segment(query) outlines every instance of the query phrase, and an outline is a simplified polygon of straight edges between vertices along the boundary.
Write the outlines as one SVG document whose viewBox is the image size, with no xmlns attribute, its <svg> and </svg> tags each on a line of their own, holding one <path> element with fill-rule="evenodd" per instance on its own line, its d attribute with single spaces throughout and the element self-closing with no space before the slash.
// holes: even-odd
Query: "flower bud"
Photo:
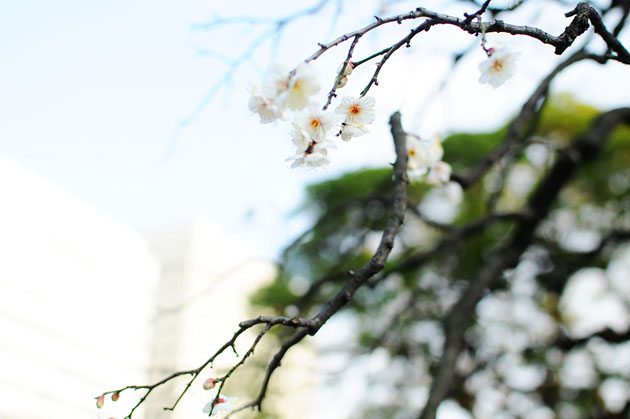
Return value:
<svg viewBox="0 0 630 419">
<path fill-rule="evenodd" d="M 96 405 L 99 409 L 103 407 L 104 403 L 104 396 L 102 395 L 98 397 L 97 397 L 96 401 Z"/>
<path fill-rule="evenodd" d="M 203 387 L 204 390 L 209 390 L 215 387 L 216 385 L 216 380 L 213 378 L 209 378 L 204 382 Z"/>
<path fill-rule="evenodd" d="M 114 392 L 116 393 L 113 393 L 111 397 L 112 401 L 116 402 L 116 400 L 117 402 L 120 396 L 120 393 L 118 392 Z"/>
<path fill-rule="evenodd" d="M 339 88 L 343 88 L 347 83 L 347 76 L 343 76 L 336 84 L 335 87 L 339 89 Z"/>
<path fill-rule="evenodd" d="M 345 68 L 343 74 L 343 76 L 346 76 L 351 74 L 354 68 L 354 63 L 349 61 Z M 338 74 L 341 73 L 342 68 L 343 66 L 343 62 L 339 67 L 337 71 Z"/>
</svg>

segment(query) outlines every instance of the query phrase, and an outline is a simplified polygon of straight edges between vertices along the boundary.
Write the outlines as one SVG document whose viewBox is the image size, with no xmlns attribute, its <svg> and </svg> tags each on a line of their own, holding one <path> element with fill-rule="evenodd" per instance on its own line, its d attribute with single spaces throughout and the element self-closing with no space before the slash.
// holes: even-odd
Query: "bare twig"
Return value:
<svg viewBox="0 0 630 419">
<path fill-rule="evenodd" d="M 133 414 L 154 389 L 178 377 L 190 374 L 191 378 L 172 406 L 164 409 L 173 411 L 200 373 L 228 348 L 235 350 L 235 343 L 239 336 L 247 330 L 259 324 L 265 325 L 241 360 L 216 382 L 221 382 L 219 390 L 223 387 L 225 380 L 253 354 L 255 348 L 264 335 L 274 326 L 278 325 L 298 329 L 289 339 L 285 341 L 269 363 L 257 398 L 236 409 L 238 411 L 251 407 L 256 407 L 260 410 L 273 372 L 277 369 L 288 350 L 302 340 L 305 336 L 316 334 L 326 321 L 341 309 L 352 297 L 357 290 L 384 267 L 405 214 L 407 199 L 406 192 L 408 180 L 406 172 L 407 166 L 407 158 L 405 141 L 406 135 L 402 128 L 400 114 L 396 111 L 390 121 L 397 159 L 394 165 L 394 184 L 392 202 L 392 209 L 385 227 L 381 241 L 375 253 L 368 263 L 355 272 L 352 272 L 346 285 L 331 298 L 312 319 L 265 316 L 260 316 L 254 319 L 244 321 L 239 324 L 239 330 L 211 357 L 196 369 L 177 372 L 151 385 L 129 386 L 104 393 L 100 396 L 131 390 L 148 390 L 124 419 L 131 419 Z"/>
<path fill-rule="evenodd" d="M 373 85 L 378 85 L 377 77 L 384 64 L 394 52 L 404 45 L 409 46 L 412 38 L 423 31 L 427 31 L 434 25 L 446 24 L 456 26 L 471 34 L 490 33 L 504 33 L 528 36 L 555 47 L 555 54 L 560 55 L 581 35 L 588 29 L 590 20 L 596 31 L 604 40 L 611 49 L 617 53 L 614 59 L 626 64 L 630 64 L 630 54 L 616 37 L 608 32 L 596 10 L 591 7 L 586 3 L 579 3 L 573 11 L 566 13 L 566 17 L 575 16 L 563 33 L 557 36 L 552 35 L 538 28 L 509 24 L 500 20 L 472 22 L 475 18 L 479 18 L 488 7 L 489 1 L 486 1 L 478 11 L 470 15 L 466 14 L 464 19 L 439 13 L 420 7 L 414 11 L 386 18 L 377 18 L 375 22 L 360 29 L 343 35 L 326 44 L 319 43 L 319 49 L 303 62 L 308 63 L 318 58 L 328 50 L 348 40 L 354 39 L 344 66 L 349 62 L 354 48 L 360 37 L 381 26 L 389 23 L 426 18 L 424 22 L 415 28 L 406 36 L 391 46 L 371 55 L 365 59 L 357 61 L 354 65 L 358 65 L 383 54 L 383 59 L 378 63 L 374 75 L 361 93 L 361 97 L 365 95 Z M 338 76 L 328 96 L 327 107 L 335 93 Z"/>
</svg>

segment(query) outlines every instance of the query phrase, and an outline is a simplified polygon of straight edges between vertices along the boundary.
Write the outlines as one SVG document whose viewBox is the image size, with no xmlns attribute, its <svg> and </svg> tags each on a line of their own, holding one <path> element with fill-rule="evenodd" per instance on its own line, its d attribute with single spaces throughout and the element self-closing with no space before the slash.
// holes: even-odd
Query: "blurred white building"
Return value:
<svg viewBox="0 0 630 419">
<path fill-rule="evenodd" d="M 72 419 L 98 417 L 94 397 L 104 391 L 127 384 L 145 382 L 149 358 L 150 322 L 158 276 L 158 265 L 140 236 L 42 178 L 22 168 L 5 157 L 0 158 L 0 419 Z"/>
<path fill-rule="evenodd" d="M 122 418 L 144 392 L 125 391 L 116 404 L 107 397 L 103 409 L 96 409 L 94 398 L 103 392 L 131 385 L 151 384 L 178 370 L 196 368 L 232 336 L 241 321 L 254 315 L 248 311 L 248 296 L 276 273 L 273 264 L 251 257 L 252 253 L 243 242 L 229 236 L 209 220 L 199 220 L 182 227 L 143 237 L 40 177 L 0 155 L 0 330 L 0 419 L 37 419 Z M 295 419 L 303 416 L 306 396 L 310 387 L 305 372 L 314 358 L 308 349 L 297 347 L 292 351 L 274 377 L 267 407 L 280 397 L 284 417 Z M 162 408 L 173 404 L 188 377 L 152 393 L 148 404 L 134 413 L 134 419 L 183 418 L 206 417 L 201 408 L 213 395 L 200 388 L 209 371 L 196 382 L 174 412 L 164 412 Z M 238 362 L 230 350 L 214 364 L 218 368 Z M 254 336 L 246 333 L 238 342 L 242 354 Z M 245 392 L 237 386 L 229 389 L 243 402 L 247 402 Z"/>
</svg>

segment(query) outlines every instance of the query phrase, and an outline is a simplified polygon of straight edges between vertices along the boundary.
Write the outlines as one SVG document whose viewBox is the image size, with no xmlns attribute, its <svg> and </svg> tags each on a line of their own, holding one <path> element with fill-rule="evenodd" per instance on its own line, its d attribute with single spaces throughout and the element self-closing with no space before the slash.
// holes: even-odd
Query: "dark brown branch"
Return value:
<svg viewBox="0 0 630 419">
<path fill-rule="evenodd" d="M 391 129 L 397 158 L 394 167 L 394 185 L 392 210 L 382 236 L 381 241 L 375 253 L 368 263 L 358 270 L 352 273 L 346 285 L 329 300 L 312 319 L 260 317 L 244 325 L 275 322 L 293 327 L 302 327 L 292 337 L 283 344 L 270 363 L 259 394 L 256 399 L 238 408 L 240 410 L 250 407 L 256 407 L 260 410 L 262 401 L 266 393 L 268 385 L 272 375 L 289 349 L 298 343 L 307 335 L 313 335 L 317 333 L 327 320 L 340 310 L 350 300 L 357 290 L 384 267 L 405 214 L 407 199 L 406 193 L 408 180 L 407 173 L 406 134 L 401 126 L 400 113 L 396 111 L 390 119 Z"/>
<path fill-rule="evenodd" d="M 220 378 L 216 380 L 220 385 L 216 393 L 215 399 L 213 400 L 209 415 L 212 416 L 212 414 L 221 394 L 221 390 L 222 390 L 225 384 L 227 379 L 231 376 L 233 372 L 244 364 L 250 356 L 252 356 L 256 347 L 264 335 L 275 325 L 271 323 L 267 323 L 263 329 L 259 333 L 252 344 L 249 349 L 244 355 L 239 362 L 232 367 L 229 371 Z M 184 396 L 181 393 L 179 400 Z"/>
<path fill-rule="evenodd" d="M 624 47 L 605 27 L 598 13 L 586 3 L 579 3 L 573 11 L 566 13 L 567 17 L 575 15 L 573 20 L 563 33 L 556 37 L 538 28 L 509 24 L 499 20 L 487 22 L 472 22 L 473 18 L 479 17 L 487 8 L 490 1 L 486 1 L 479 10 L 471 15 L 466 14 L 465 19 L 434 12 L 419 6 L 415 11 L 386 18 L 377 18 L 375 22 L 360 29 L 343 35 L 326 44 L 319 43 L 319 49 L 304 61 L 306 63 L 315 60 L 328 50 L 348 40 L 354 39 L 343 67 L 348 64 L 354 48 L 360 37 L 380 26 L 389 23 L 422 18 L 427 18 L 424 22 L 415 28 L 405 37 L 391 46 L 358 62 L 357 66 L 379 55 L 384 55 L 377 67 L 373 76 L 361 93 L 361 97 L 367 94 L 372 85 L 378 85 L 377 78 L 384 64 L 394 52 L 404 45 L 410 46 L 411 39 L 423 31 L 428 31 L 432 26 L 440 24 L 454 25 L 472 34 L 477 34 L 494 32 L 528 36 L 555 47 L 555 54 L 560 55 L 574 43 L 575 39 L 585 32 L 589 26 L 589 21 L 593 23 L 595 30 L 604 40 L 611 49 L 617 53 L 615 59 L 626 64 L 630 64 L 630 55 Z M 335 94 L 336 86 L 341 76 L 338 75 L 328 96 L 328 100 L 323 109 L 327 108 Z"/>
<path fill-rule="evenodd" d="M 597 11 L 586 3 L 579 3 L 576 9 L 580 8 L 586 11 L 582 13 L 588 13 L 588 18 L 592 24 L 595 32 L 602 38 L 609 48 L 611 50 L 617 53 L 617 56 L 622 63 L 630 64 L 630 54 L 616 37 L 608 31 Z"/>
<path fill-rule="evenodd" d="M 525 218 L 529 215 L 524 212 L 517 212 L 513 213 L 501 213 L 491 214 L 462 226 L 451 228 L 446 236 L 444 237 L 430 249 L 424 252 L 404 258 L 401 262 L 385 269 L 377 280 L 371 282 L 370 285 L 373 286 L 392 273 L 418 268 L 442 252 L 450 248 L 466 238 L 479 233 L 492 224 L 499 222 L 509 222 Z"/>
<path fill-rule="evenodd" d="M 298 329 L 281 347 L 270 362 L 258 396 L 256 399 L 236 409 L 241 410 L 250 407 L 256 407 L 260 410 L 262 401 L 265 396 L 272 374 L 280 365 L 282 359 L 289 349 L 298 343 L 307 335 L 314 335 L 322 327 L 324 323 L 344 306 L 352 297 L 358 288 L 365 284 L 372 276 L 382 270 L 393 246 L 394 239 L 399 229 L 405 214 L 407 200 L 406 189 L 408 181 L 406 171 L 407 167 L 406 134 L 403 130 L 400 119 L 400 115 L 397 111 L 391 118 L 390 121 L 397 159 L 394 165 L 394 183 L 392 203 L 392 210 L 387 223 L 380 243 L 375 253 L 368 263 L 357 271 L 351 273 L 351 277 L 346 285 L 325 304 L 317 315 L 311 319 L 264 316 L 249 320 L 240 323 L 238 331 L 209 359 L 196 369 L 177 372 L 151 385 L 135 386 L 128 386 L 121 389 L 103 393 L 102 396 L 132 389 L 137 390 L 143 389 L 147 391 L 137 404 L 133 407 L 126 419 L 131 419 L 134 412 L 146 399 L 153 390 L 179 376 L 188 375 L 192 376 L 186 386 L 173 405 L 164 409 L 169 410 L 174 409 L 203 369 L 209 365 L 222 353 L 229 348 L 234 349 L 236 340 L 243 332 L 256 325 L 261 324 L 265 325 L 241 361 L 234 366 L 222 377 L 216 380 L 221 383 L 219 390 L 223 387 L 226 379 L 251 356 L 260 339 L 276 324 Z"/>
<path fill-rule="evenodd" d="M 491 1 L 492 0 L 486 0 L 483 4 L 479 10 L 472 14 L 464 13 L 465 19 L 463 22 L 463 25 L 467 25 L 471 23 L 473 19 L 478 18 L 476 17 L 481 17 L 488 7 Z"/>
<path fill-rule="evenodd" d="M 260 412 L 262 405 L 262 401 L 266 394 L 270 379 L 273 373 L 281 364 L 282 360 L 289 349 L 297 344 L 310 333 L 308 328 L 303 328 L 292 335 L 288 340 L 284 342 L 280 349 L 274 356 L 268 366 L 259 394 L 256 399 L 251 401 L 236 409 L 235 409 L 234 413 L 248 408 L 252 408 L 256 407 Z"/>
<path fill-rule="evenodd" d="M 383 269 L 393 246 L 394 239 L 403 221 L 407 202 L 406 193 L 408 180 L 407 173 L 406 134 L 401 126 L 400 113 L 395 112 L 390 119 L 391 130 L 394 141 L 397 159 L 394 165 L 394 181 L 392 210 L 382 236 L 381 241 L 374 255 L 367 264 L 355 272 L 352 272 L 347 284 L 321 308 L 320 312 L 314 317 L 315 327 L 310 330 L 311 334 L 315 333 L 328 319 L 338 311 L 351 299 L 355 292 L 373 276 Z"/>
<path fill-rule="evenodd" d="M 363 90 L 360 95 L 363 96 L 367 93 L 372 85 L 378 85 L 377 79 L 380 72 L 383 66 L 388 59 L 399 49 L 404 45 L 409 46 L 411 41 L 418 33 L 429 30 L 431 26 L 438 22 L 431 20 L 427 20 L 415 28 L 405 37 L 390 47 L 384 55 L 382 59 L 376 65 L 376 69 L 372 77 L 365 88 Z"/>
<path fill-rule="evenodd" d="M 386 18 L 381 18 L 361 29 L 345 34 L 326 44 L 319 44 L 320 48 L 304 62 L 309 62 L 315 60 L 327 50 L 357 36 L 362 36 L 380 26 L 388 23 L 425 18 L 433 24 L 446 24 L 456 26 L 472 34 L 496 32 L 528 36 L 555 47 L 555 53 L 559 55 L 572 45 L 576 38 L 588 29 L 589 20 L 597 27 L 595 31 L 619 54 L 624 55 L 625 48 L 604 28 L 598 13 L 586 3 L 579 3 L 573 11 L 566 14 L 570 16 L 576 16 L 563 33 L 558 36 L 552 35 L 538 28 L 511 24 L 498 20 L 487 22 L 472 22 L 471 16 L 477 16 L 478 12 L 463 19 L 439 13 L 420 7 L 410 12 Z"/>
</svg>

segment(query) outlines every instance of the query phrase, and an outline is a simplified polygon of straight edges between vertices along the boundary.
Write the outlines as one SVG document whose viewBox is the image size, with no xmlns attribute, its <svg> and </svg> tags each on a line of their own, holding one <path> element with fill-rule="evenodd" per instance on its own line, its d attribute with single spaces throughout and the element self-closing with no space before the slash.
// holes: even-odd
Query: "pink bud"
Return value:
<svg viewBox="0 0 630 419">
<path fill-rule="evenodd" d="M 215 387 L 216 385 L 216 380 L 213 378 L 209 378 L 204 382 L 203 386 L 204 390 L 209 390 Z"/>
<path fill-rule="evenodd" d="M 111 397 L 112 401 L 116 402 L 116 400 L 117 402 L 120 396 L 120 393 L 118 392 L 114 392 L 116 393 L 113 393 Z"/>
<path fill-rule="evenodd" d="M 99 409 L 103 407 L 104 403 L 104 395 L 100 395 L 102 396 L 97 397 L 96 401 L 96 405 Z"/>
</svg>

